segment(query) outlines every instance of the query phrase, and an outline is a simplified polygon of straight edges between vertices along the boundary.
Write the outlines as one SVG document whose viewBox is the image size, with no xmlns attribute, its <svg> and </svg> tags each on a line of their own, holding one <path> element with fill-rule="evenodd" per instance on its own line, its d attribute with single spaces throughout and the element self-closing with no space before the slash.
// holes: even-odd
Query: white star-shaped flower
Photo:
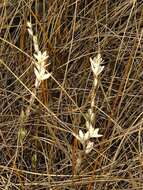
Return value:
<svg viewBox="0 0 143 190">
<path fill-rule="evenodd" d="M 95 128 L 94 130 L 94 128 L 90 126 L 89 131 L 88 130 L 90 138 L 97 138 L 103 136 L 100 134 L 98 134 L 99 128 Z"/>
<path fill-rule="evenodd" d="M 91 67 L 93 72 L 96 77 L 103 71 L 104 67 L 105 66 L 100 65 L 104 62 L 103 61 L 101 57 L 101 54 L 99 53 L 98 52 L 97 56 L 92 59 L 91 57 L 90 59 Z"/>
<path fill-rule="evenodd" d="M 36 58 L 37 64 L 42 65 L 44 66 L 45 64 L 45 60 L 50 56 L 48 56 L 46 51 L 43 52 L 43 53 L 40 51 L 38 51 L 37 55 L 35 52 L 34 56 L 35 60 Z"/>
<path fill-rule="evenodd" d="M 34 71 L 34 72 L 38 81 L 42 81 L 49 78 L 51 76 L 51 72 L 50 74 L 45 68 L 41 68 L 39 71 L 35 66 Z"/>
<path fill-rule="evenodd" d="M 73 134 L 76 138 L 76 139 L 80 141 L 82 145 L 85 145 L 85 143 L 89 138 L 89 133 L 85 133 L 81 130 L 80 129 L 78 134 L 74 133 Z"/>
<path fill-rule="evenodd" d="M 78 135 L 74 133 L 73 134 L 76 138 L 78 140 L 82 143 L 81 144 L 85 145 L 87 141 L 91 138 L 97 138 L 103 136 L 100 134 L 98 134 L 99 128 L 94 129 L 93 127 L 90 127 L 88 131 L 85 133 L 81 130 L 80 129 Z"/>
</svg>

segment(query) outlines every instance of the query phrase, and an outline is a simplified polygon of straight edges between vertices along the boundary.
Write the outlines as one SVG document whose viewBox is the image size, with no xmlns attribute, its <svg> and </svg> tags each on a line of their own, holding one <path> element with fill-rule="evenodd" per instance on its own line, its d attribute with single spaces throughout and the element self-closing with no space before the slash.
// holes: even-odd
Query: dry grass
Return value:
<svg viewBox="0 0 143 190">
<path fill-rule="evenodd" d="M 134 190 L 143 190 L 143 136 L 142 132 L 143 126 L 143 56 L 142 52 L 143 48 L 142 31 L 143 22 L 142 1 L 134 0 L 103 0 L 99 1 L 91 0 L 19 0 L 2 0 L 0 6 L 0 114 L 0 189 L 18 190 L 86 190 L 123 190 L 127 189 Z M 96 118 L 95 127 L 100 128 L 100 134 L 104 135 L 95 141 L 94 150 L 87 155 L 82 156 L 83 161 L 77 174 L 75 167 L 80 149 L 81 148 L 76 139 L 73 138 L 72 132 L 76 132 L 80 129 L 85 130 L 85 114 L 89 108 L 91 103 L 91 96 L 93 80 L 89 58 L 94 56 L 100 51 L 105 65 L 104 71 L 101 76 L 96 95 Z M 38 37 L 41 51 L 47 51 L 50 57 L 46 63 L 51 63 L 48 67 L 49 72 L 52 72 L 52 77 L 46 81 L 42 82 L 37 94 L 29 116 L 25 122 L 21 122 L 21 117 L 22 110 L 25 110 L 29 104 L 30 97 L 34 87 L 35 76 L 33 70 L 32 58 L 34 51 L 32 41 L 27 32 L 27 20 L 31 20 L 34 30 Z"/>
</svg>

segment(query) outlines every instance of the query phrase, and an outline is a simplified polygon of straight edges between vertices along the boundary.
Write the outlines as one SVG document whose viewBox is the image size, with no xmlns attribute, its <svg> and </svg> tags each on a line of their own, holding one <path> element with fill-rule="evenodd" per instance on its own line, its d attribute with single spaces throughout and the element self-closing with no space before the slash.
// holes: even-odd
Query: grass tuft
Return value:
<svg viewBox="0 0 143 190">
<path fill-rule="evenodd" d="M 75 189 L 82 190 L 91 190 L 95 189 L 102 190 L 139 190 L 143 189 L 142 177 L 143 173 L 142 167 L 143 163 L 143 137 L 142 133 L 143 119 L 143 97 L 142 28 L 143 21 L 142 8 L 142 1 L 134 0 L 98 1 L 58 0 L 39 0 L 31 1 L 1 0 L 0 6 L 0 110 L 0 189 L 21 190 L 71 190 Z"/>
</svg>

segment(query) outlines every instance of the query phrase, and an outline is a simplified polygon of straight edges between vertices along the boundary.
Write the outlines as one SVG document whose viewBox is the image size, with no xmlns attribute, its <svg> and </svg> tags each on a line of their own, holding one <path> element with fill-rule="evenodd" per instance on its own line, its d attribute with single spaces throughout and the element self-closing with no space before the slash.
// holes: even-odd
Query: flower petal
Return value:
<svg viewBox="0 0 143 190">
<path fill-rule="evenodd" d="M 31 22 L 27 21 L 27 26 L 30 28 L 32 28 L 32 26 Z"/>
<path fill-rule="evenodd" d="M 41 67 L 41 65 L 36 61 L 32 63 L 36 64 L 35 65 L 37 70 L 40 71 Z"/>
<path fill-rule="evenodd" d="M 80 131 L 79 129 L 79 136 L 82 141 L 84 138 L 84 134 L 81 129 Z"/>
<path fill-rule="evenodd" d="M 104 135 L 98 134 L 99 128 L 96 128 L 92 134 L 92 138 L 97 138 L 102 136 Z"/>
<path fill-rule="evenodd" d="M 50 57 L 48 56 L 46 51 L 44 51 L 42 55 L 44 56 L 42 57 L 48 57 L 46 56 Z"/>
<path fill-rule="evenodd" d="M 37 79 L 40 80 L 41 80 L 41 78 L 40 74 L 36 68 L 34 68 L 34 72 L 36 76 Z"/>
<path fill-rule="evenodd" d="M 35 84 L 35 85 L 36 90 L 39 86 L 41 82 L 42 81 L 39 81 L 36 77 Z"/>
<path fill-rule="evenodd" d="M 91 138 L 94 133 L 94 129 L 95 130 L 91 124 L 89 130 L 90 136 Z"/>
<path fill-rule="evenodd" d="M 45 74 L 43 77 L 42 75 L 42 80 L 48 79 L 51 75 L 51 73 L 49 73 Z"/>
<path fill-rule="evenodd" d="M 84 142 L 88 140 L 90 137 L 90 133 L 91 132 L 87 131 L 84 136 Z"/>
<path fill-rule="evenodd" d="M 37 61 L 39 57 L 38 54 L 33 54 L 34 57 Z"/>
<path fill-rule="evenodd" d="M 28 28 L 29 35 L 33 36 L 33 30 L 32 32 L 31 28 Z"/>
</svg>

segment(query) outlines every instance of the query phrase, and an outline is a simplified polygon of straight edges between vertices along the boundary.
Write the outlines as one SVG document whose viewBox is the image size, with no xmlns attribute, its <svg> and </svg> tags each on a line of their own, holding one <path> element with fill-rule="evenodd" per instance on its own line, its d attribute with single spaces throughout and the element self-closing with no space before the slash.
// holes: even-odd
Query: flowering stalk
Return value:
<svg viewBox="0 0 143 190">
<path fill-rule="evenodd" d="M 90 108 L 86 114 L 86 120 L 85 124 L 86 126 L 86 130 L 85 134 L 82 130 L 79 130 L 78 134 L 73 133 L 73 134 L 78 141 L 83 145 L 83 147 L 85 154 L 87 154 L 91 152 L 93 148 L 94 144 L 95 143 L 91 141 L 91 138 L 97 138 L 102 136 L 102 135 L 98 133 L 99 129 L 100 128 L 94 128 L 95 119 L 95 115 L 94 111 L 95 101 L 96 89 L 98 82 L 98 78 L 99 74 L 103 71 L 104 67 L 105 66 L 102 66 L 103 61 L 100 54 L 97 55 L 97 56 L 92 59 L 91 57 L 90 59 L 91 67 L 94 77 L 93 85 L 93 89 L 91 95 L 91 104 Z M 78 156 L 80 157 L 77 160 L 77 168 L 80 165 L 82 156 Z"/>
<path fill-rule="evenodd" d="M 29 104 L 24 112 L 23 110 L 21 111 L 20 120 L 21 124 L 26 121 L 30 114 L 31 108 L 35 100 L 35 97 L 37 93 L 37 91 L 40 86 L 41 82 L 47 79 L 51 76 L 51 72 L 50 74 L 46 69 L 46 61 L 49 56 L 48 56 L 46 51 L 45 51 L 42 53 L 39 48 L 37 36 L 33 34 L 32 25 L 30 22 L 27 22 L 28 30 L 29 34 L 32 38 L 35 52 L 33 55 L 33 60 L 32 62 L 34 66 L 34 73 L 36 78 L 35 79 L 35 86 L 33 90 L 29 101 Z"/>
<path fill-rule="evenodd" d="M 22 109 L 19 119 L 20 121 L 20 127 L 18 133 L 18 144 L 22 145 L 21 146 L 21 148 L 25 137 L 27 133 L 26 129 L 23 126 L 24 123 L 28 118 L 30 114 L 31 108 L 34 103 L 38 88 L 40 87 L 41 82 L 47 79 L 51 76 L 51 72 L 50 74 L 46 69 L 46 61 L 49 56 L 48 56 L 46 51 L 45 51 L 42 53 L 39 48 L 37 37 L 37 36 L 33 34 L 32 25 L 29 21 L 28 23 L 27 21 L 28 31 L 33 40 L 33 43 L 35 52 L 33 55 L 33 60 L 32 62 L 34 66 L 34 73 L 36 78 L 35 79 L 35 85 L 30 97 L 29 104 L 24 112 Z M 35 153 L 32 157 L 32 164 L 36 164 L 35 163 L 37 159 L 37 155 Z"/>
<path fill-rule="evenodd" d="M 35 52 L 33 55 L 34 58 L 32 62 L 34 65 L 34 73 L 36 77 L 35 82 L 35 88 L 33 89 L 33 93 L 30 98 L 29 105 L 26 110 L 25 113 L 26 119 L 29 116 L 31 108 L 35 100 L 35 96 L 37 92 L 37 90 L 39 87 L 42 81 L 43 81 L 47 79 L 51 76 L 51 72 L 50 74 L 46 69 L 46 61 L 49 56 L 48 56 L 46 51 L 45 51 L 42 53 L 39 48 L 37 36 L 35 35 L 34 34 L 32 28 L 32 24 L 29 22 L 27 22 L 28 30 L 29 34 L 32 38 Z"/>
</svg>

